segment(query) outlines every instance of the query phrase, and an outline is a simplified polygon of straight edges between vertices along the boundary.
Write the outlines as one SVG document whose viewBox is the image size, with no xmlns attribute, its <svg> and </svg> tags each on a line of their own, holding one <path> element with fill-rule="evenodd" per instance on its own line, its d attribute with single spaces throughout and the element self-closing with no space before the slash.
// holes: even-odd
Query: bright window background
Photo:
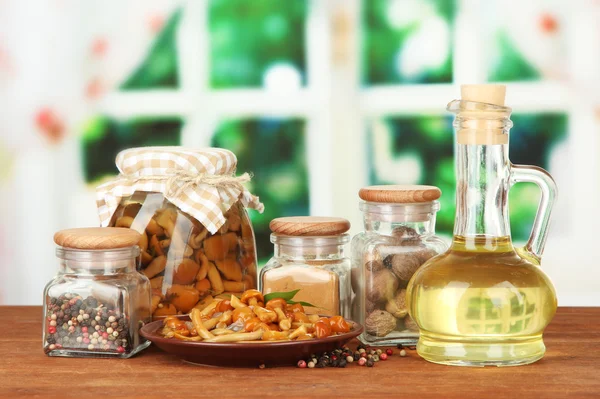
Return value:
<svg viewBox="0 0 600 399">
<path fill-rule="evenodd" d="M 540 165 L 552 172 L 561 190 L 542 266 L 555 282 L 561 305 L 600 305 L 600 274 L 590 253 L 600 217 L 592 199 L 599 197 L 598 133 L 600 125 L 600 52 L 599 3 L 585 0 L 568 4 L 560 1 L 388 0 L 295 0 L 134 1 L 126 2 L 61 0 L 31 8 L 15 0 L 0 4 L 0 109 L 4 110 L 0 139 L 0 303 L 40 304 L 43 286 L 57 271 L 52 234 L 60 228 L 96 225 L 94 186 L 115 174 L 114 157 L 123 148 L 152 145 L 219 146 L 233 150 L 238 157 L 238 171 L 255 174 L 250 187 L 266 205 L 265 214 L 251 213 L 262 263 L 271 255 L 268 224 L 272 218 L 287 215 L 336 215 L 352 220 L 352 234 L 361 231 L 357 192 L 363 185 L 403 183 L 435 184 L 443 190 L 437 232 L 449 238 L 454 220 L 454 186 L 452 120 L 444 105 L 459 95 L 458 84 L 490 81 L 508 84 L 507 103 L 514 108 L 510 152 L 512 162 Z M 509 192 L 512 235 L 519 244 L 527 239 L 540 197 L 536 186 L 517 185 Z"/>
</svg>

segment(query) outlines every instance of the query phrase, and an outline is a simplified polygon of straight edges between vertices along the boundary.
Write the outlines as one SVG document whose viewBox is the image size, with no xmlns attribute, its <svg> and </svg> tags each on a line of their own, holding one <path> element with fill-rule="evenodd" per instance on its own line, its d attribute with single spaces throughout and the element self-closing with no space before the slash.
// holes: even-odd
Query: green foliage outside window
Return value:
<svg viewBox="0 0 600 399">
<path fill-rule="evenodd" d="M 363 30 L 362 78 L 363 84 L 426 83 L 452 83 L 452 46 L 451 35 L 455 9 L 455 0 L 424 0 L 405 2 L 398 0 L 364 0 L 362 4 Z M 407 46 L 410 39 L 422 50 L 407 60 L 402 57 L 403 52 L 408 51 Z M 441 59 L 431 63 L 431 52 L 438 53 L 440 49 L 447 54 Z M 405 65 L 412 57 L 417 70 L 407 73 Z M 444 24 L 447 28 L 447 34 L 433 35 L 440 28 L 443 32 Z M 436 28 L 428 31 L 429 26 Z M 414 7 L 403 7 L 410 4 Z M 417 40 L 418 36 L 424 40 Z M 428 33 L 433 34 L 427 38 Z"/>
<path fill-rule="evenodd" d="M 119 121 L 103 116 L 98 116 L 89 121 L 84 128 L 81 139 L 83 171 L 86 182 L 95 182 L 102 178 L 119 174 L 115 164 L 116 155 L 122 150 L 133 147 L 150 146 L 171 146 L 180 144 L 180 134 L 183 123 L 180 118 L 138 118 L 126 121 Z"/>
<path fill-rule="evenodd" d="M 382 121 L 386 129 L 384 134 L 392 137 L 383 137 L 372 128 L 369 134 L 369 158 L 370 184 L 428 184 L 437 186 L 442 190 L 441 209 L 437 215 L 437 231 L 450 236 L 453 230 L 455 207 L 455 181 L 453 148 L 454 142 L 451 116 L 424 116 L 422 117 L 391 117 Z M 543 114 L 518 114 L 511 117 L 515 126 L 511 129 L 510 148 L 510 158 L 513 163 L 536 165 L 548 169 L 553 150 L 566 139 L 566 114 L 545 113 Z M 519 183 L 510 189 L 509 196 L 509 207 L 512 237 L 517 241 L 525 241 L 529 236 L 539 201 L 539 190 L 532 184 Z M 377 157 L 391 158 L 396 164 L 403 159 L 416 159 L 418 167 L 409 171 L 399 169 L 392 180 L 382 179 L 382 175 L 390 176 L 385 171 L 377 170 Z M 391 139 L 392 145 L 385 154 L 375 152 L 374 149 L 383 147 L 377 145 L 376 140 Z"/>
<path fill-rule="evenodd" d="M 270 241 L 269 222 L 276 217 L 309 215 L 309 191 L 305 144 L 304 121 L 297 119 L 265 119 L 246 119 L 225 121 L 220 125 L 211 142 L 212 146 L 229 149 L 236 154 L 238 160 L 237 173 L 252 172 L 254 177 L 248 187 L 253 194 L 258 195 L 265 206 L 264 214 L 249 210 L 256 236 L 259 263 L 263 264 L 272 255 L 273 247 Z"/>
<path fill-rule="evenodd" d="M 212 88 L 258 87 L 262 85 L 263 77 L 268 68 L 276 63 L 290 64 L 300 72 L 304 85 L 306 81 L 305 26 L 308 5 L 306 0 L 259 0 L 255 1 L 241 0 L 211 0 L 209 6 L 210 52 L 210 83 Z"/>
</svg>

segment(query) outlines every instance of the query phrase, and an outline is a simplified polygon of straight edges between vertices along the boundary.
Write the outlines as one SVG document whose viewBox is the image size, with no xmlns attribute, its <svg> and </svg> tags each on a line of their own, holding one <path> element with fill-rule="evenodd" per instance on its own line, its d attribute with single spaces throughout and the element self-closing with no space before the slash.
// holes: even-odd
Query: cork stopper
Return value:
<svg viewBox="0 0 600 399">
<path fill-rule="evenodd" d="M 505 102 L 506 86 L 495 84 L 468 84 L 466 85 L 461 85 L 461 99 L 465 101 L 469 101 L 485 103 L 500 106 L 504 106 Z"/>
<path fill-rule="evenodd" d="M 359 192 L 359 197 L 363 200 L 368 202 L 389 203 L 417 203 L 430 202 L 439 199 L 441 195 L 441 191 L 438 187 L 423 185 L 378 185 L 361 188 Z"/>
<path fill-rule="evenodd" d="M 86 250 L 105 250 L 123 248 L 135 246 L 140 241 L 141 234 L 129 228 L 99 227 L 97 228 L 77 228 L 58 231 L 54 236 L 54 242 L 58 245 L 66 248 Z"/>
<path fill-rule="evenodd" d="M 509 119 L 511 109 L 505 106 L 506 86 L 494 84 L 461 85 L 461 100 L 454 100 L 448 106 L 448 110 L 457 114 L 455 125 L 457 129 L 457 144 L 474 145 L 503 145 L 508 144 L 508 129 L 511 125 Z"/>
<path fill-rule="evenodd" d="M 350 228 L 350 223 L 347 219 L 332 217 L 299 216 L 297 217 L 285 217 L 273 219 L 270 224 L 271 231 L 278 234 L 292 236 L 326 236 L 339 235 L 347 232 Z"/>
</svg>

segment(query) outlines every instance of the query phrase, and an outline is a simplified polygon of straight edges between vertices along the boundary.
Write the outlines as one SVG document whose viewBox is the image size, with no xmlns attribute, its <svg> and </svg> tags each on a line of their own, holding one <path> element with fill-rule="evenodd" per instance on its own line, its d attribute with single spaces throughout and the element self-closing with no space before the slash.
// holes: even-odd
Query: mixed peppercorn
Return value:
<svg viewBox="0 0 600 399">
<path fill-rule="evenodd" d="M 308 359 L 298 361 L 297 368 L 318 368 L 333 367 L 344 368 L 350 363 L 356 362 L 359 366 L 373 367 L 377 362 L 387 360 L 394 353 L 392 349 L 371 349 L 361 344 L 357 347 L 356 351 L 352 351 L 349 347 L 345 346 L 337 349 L 331 352 L 326 352 L 320 355 L 313 354 Z M 400 356 L 406 356 L 406 352 L 403 348 L 400 353 Z"/>
<path fill-rule="evenodd" d="M 79 295 L 68 293 L 56 297 L 52 297 L 47 300 L 47 308 L 45 324 L 45 342 L 44 349 L 45 353 L 63 349 L 70 350 L 95 351 L 121 353 L 129 352 L 131 348 L 131 338 L 129 334 L 129 325 L 127 317 L 114 307 L 102 304 L 96 298 L 89 296 L 84 299 Z"/>
</svg>

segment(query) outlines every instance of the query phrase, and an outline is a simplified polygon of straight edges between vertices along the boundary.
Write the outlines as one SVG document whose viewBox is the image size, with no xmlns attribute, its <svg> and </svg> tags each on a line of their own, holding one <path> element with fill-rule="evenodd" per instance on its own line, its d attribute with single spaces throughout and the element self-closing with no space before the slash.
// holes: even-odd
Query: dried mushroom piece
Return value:
<svg viewBox="0 0 600 399">
<path fill-rule="evenodd" d="M 398 288 L 399 282 L 393 273 L 387 269 L 383 269 L 367 276 L 366 287 L 366 300 L 376 303 L 386 301 L 389 299 L 393 298 L 395 293 Z"/>
<path fill-rule="evenodd" d="M 401 252 L 391 256 L 391 270 L 396 277 L 402 280 L 408 281 L 416 271 L 422 263 L 420 256 L 416 253 L 412 252 Z"/>
<path fill-rule="evenodd" d="M 390 313 L 395 317 L 399 319 L 403 318 L 408 314 L 408 310 L 406 302 L 406 290 L 400 288 L 393 299 L 391 299 L 386 303 L 385 310 Z"/>
<path fill-rule="evenodd" d="M 396 329 L 396 319 L 393 315 L 386 311 L 382 310 L 375 310 L 366 318 L 365 323 L 365 329 L 368 334 L 380 337 L 384 337 Z"/>
<path fill-rule="evenodd" d="M 419 328 L 418 326 L 410 316 L 406 316 L 404 320 L 404 324 L 406 329 L 411 331 L 414 332 L 419 332 Z"/>
<path fill-rule="evenodd" d="M 380 271 L 384 269 L 385 267 L 384 263 L 382 261 L 378 260 L 372 260 L 365 263 L 365 267 L 368 272 L 375 273 Z"/>
</svg>

